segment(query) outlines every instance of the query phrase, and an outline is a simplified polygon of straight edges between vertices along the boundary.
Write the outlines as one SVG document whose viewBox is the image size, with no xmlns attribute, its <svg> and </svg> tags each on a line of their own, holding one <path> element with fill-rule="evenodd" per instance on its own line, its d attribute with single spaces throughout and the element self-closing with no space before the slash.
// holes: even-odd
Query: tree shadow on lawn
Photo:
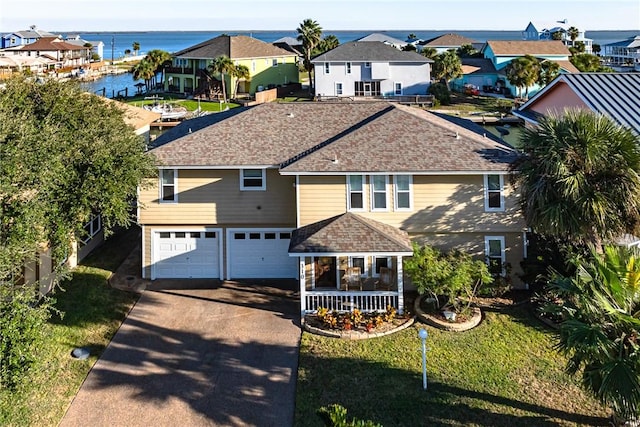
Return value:
<svg viewBox="0 0 640 427">
<path fill-rule="evenodd" d="M 323 426 L 317 411 L 320 407 L 336 403 L 348 409 L 348 418 L 370 420 L 388 427 L 392 426 L 423 425 L 433 426 L 446 425 L 506 426 L 609 425 L 607 418 L 572 412 L 522 401 L 499 395 L 471 390 L 460 386 L 436 381 L 428 382 L 428 391 L 422 390 L 422 376 L 409 371 L 390 367 L 385 364 L 342 358 L 328 360 L 312 356 L 310 361 L 307 354 L 301 353 L 301 367 L 316 366 L 307 371 L 302 368 L 298 385 L 298 398 L 296 402 L 296 426 Z"/>
</svg>

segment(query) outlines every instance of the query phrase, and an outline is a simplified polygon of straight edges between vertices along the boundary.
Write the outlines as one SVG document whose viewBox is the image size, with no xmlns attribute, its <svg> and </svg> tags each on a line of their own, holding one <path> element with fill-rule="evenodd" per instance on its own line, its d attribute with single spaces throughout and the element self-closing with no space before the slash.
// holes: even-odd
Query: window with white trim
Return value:
<svg viewBox="0 0 640 427">
<path fill-rule="evenodd" d="M 348 266 L 351 267 L 356 267 L 360 268 L 361 276 L 365 277 L 368 273 L 367 269 L 366 258 L 364 257 L 348 257 Z"/>
<path fill-rule="evenodd" d="M 336 82 L 335 85 L 335 92 L 337 96 L 339 96 L 343 94 L 343 84 L 340 82 Z"/>
<path fill-rule="evenodd" d="M 505 240 L 504 236 L 485 236 L 485 254 L 486 260 L 490 273 L 496 275 L 505 275 L 505 270 L 506 255 L 505 252 Z"/>
<path fill-rule="evenodd" d="M 395 83 L 394 84 L 394 94 L 397 95 L 402 95 L 402 83 L 397 82 Z"/>
<path fill-rule="evenodd" d="M 381 268 L 389 268 L 389 270 L 392 266 L 391 257 L 375 257 L 374 255 L 372 263 L 373 271 L 373 277 L 379 277 Z"/>
<path fill-rule="evenodd" d="M 365 68 L 370 68 L 371 66 L 371 62 L 365 62 L 364 64 Z"/>
<path fill-rule="evenodd" d="M 251 71 L 254 72 L 256 71 L 256 61 L 254 60 L 252 60 Z"/>
<path fill-rule="evenodd" d="M 346 72 L 346 74 L 351 74 L 352 72 L 352 66 L 351 62 L 346 62 L 345 66 Z"/>
<path fill-rule="evenodd" d="M 324 73 L 326 74 L 330 74 L 330 64 L 331 63 L 327 62 L 325 63 L 324 64 Z"/>
<path fill-rule="evenodd" d="M 504 198 L 504 180 L 502 175 L 492 174 L 490 175 L 484 175 L 485 198 L 485 211 L 505 211 Z"/>
<path fill-rule="evenodd" d="M 175 58 L 174 60 L 175 66 L 180 67 L 184 67 L 188 66 L 188 60 L 185 58 Z"/>
<path fill-rule="evenodd" d="M 240 190 L 245 191 L 266 191 L 266 169 L 241 169 L 240 172 Z"/>
<path fill-rule="evenodd" d="M 411 192 L 412 188 L 412 175 L 395 175 L 393 179 L 394 179 L 394 209 L 397 211 L 408 211 L 412 209 L 412 196 Z"/>
<path fill-rule="evenodd" d="M 102 228 L 101 219 L 100 215 L 91 214 L 90 220 L 83 227 L 85 232 L 82 237 L 81 241 L 84 245 L 87 243 L 100 232 Z"/>
<path fill-rule="evenodd" d="M 372 175 L 370 179 L 371 179 L 371 211 L 384 211 L 388 210 L 387 201 L 387 192 L 388 176 L 384 175 Z"/>
<path fill-rule="evenodd" d="M 349 175 L 347 178 L 348 207 L 348 210 L 353 211 L 360 211 L 364 210 L 364 177 L 361 175 Z"/>
<path fill-rule="evenodd" d="M 160 202 L 177 202 L 177 170 L 173 169 L 162 169 L 160 172 Z"/>
</svg>

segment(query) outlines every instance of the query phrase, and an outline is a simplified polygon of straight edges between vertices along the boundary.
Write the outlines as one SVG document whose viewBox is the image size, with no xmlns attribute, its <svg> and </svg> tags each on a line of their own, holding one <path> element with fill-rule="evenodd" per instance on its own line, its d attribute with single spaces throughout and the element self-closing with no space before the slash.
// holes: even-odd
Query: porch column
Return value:
<svg viewBox="0 0 640 427">
<path fill-rule="evenodd" d="M 302 320 L 304 318 L 306 310 L 306 288 L 305 265 L 305 257 L 299 257 L 299 273 L 300 295 L 301 317 Z"/>
<path fill-rule="evenodd" d="M 404 301 L 403 282 L 403 273 L 402 256 L 396 256 L 397 273 L 397 277 L 396 279 L 398 291 L 398 313 L 403 314 Z"/>
</svg>

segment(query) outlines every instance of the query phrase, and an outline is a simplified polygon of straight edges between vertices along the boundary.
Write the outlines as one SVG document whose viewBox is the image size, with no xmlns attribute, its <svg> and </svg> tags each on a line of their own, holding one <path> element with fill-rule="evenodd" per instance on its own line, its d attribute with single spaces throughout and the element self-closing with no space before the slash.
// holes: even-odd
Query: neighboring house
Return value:
<svg viewBox="0 0 640 427">
<path fill-rule="evenodd" d="M 28 70 L 31 73 L 35 75 L 42 74 L 50 69 L 54 69 L 56 65 L 56 61 L 43 57 L 34 57 L 14 55 L 8 55 L 4 52 L 0 51 L 0 76 L 9 75 L 13 73 L 21 73 Z"/>
<path fill-rule="evenodd" d="M 640 71 L 640 35 L 638 35 L 625 40 L 604 45 L 602 48 L 603 52 L 602 56 L 607 60 L 607 65 L 620 66 L 632 66 L 635 70 Z"/>
<path fill-rule="evenodd" d="M 56 37 L 56 35 L 42 30 L 38 30 L 36 26 L 31 26 L 29 30 L 20 31 L 12 33 L 4 34 L 0 40 L 0 48 L 3 49 L 31 44 L 43 37 Z"/>
<path fill-rule="evenodd" d="M 487 41 L 481 51 L 485 60 L 477 58 L 462 58 L 463 76 L 454 80 L 454 84 L 461 87 L 465 84 L 472 84 L 482 89 L 483 87 L 494 88 L 499 87 L 506 88 L 501 92 L 515 96 L 519 90 L 506 79 L 505 69 L 513 59 L 530 55 L 541 61 L 552 61 L 558 63 L 560 67 L 560 73 L 578 73 L 579 71 L 569 60 L 571 53 L 561 41 Z M 527 89 L 530 96 L 534 94 L 541 89 L 541 85 L 535 84 Z"/>
<path fill-rule="evenodd" d="M 64 41 L 63 39 L 57 36 L 51 37 L 42 37 L 32 43 L 16 47 L 6 49 L 2 52 L 5 56 L 14 55 L 30 57 L 43 57 L 51 61 L 55 64 L 55 68 L 72 67 L 80 67 L 90 62 L 90 50 L 86 47 Z"/>
<path fill-rule="evenodd" d="M 582 42 L 585 47 L 585 53 L 592 54 L 593 40 L 585 37 L 585 31 L 577 27 L 578 31 L 577 37 L 573 42 L 568 33 L 568 29 L 575 26 L 569 24 L 567 18 L 562 21 L 558 21 L 548 24 L 538 24 L 537 26 L 530 22 L 522 33 L 523 40 L 533 41 L 538 40 L 553 40 L 553 34 L 559 32 L 561 35 L 561 40 L 566 47 L 571 47 L 578 42 Z"/>
<path fill-rule="evenodd" d="M 92 54 L 95 53 L 102 59 L 104 54 L 104 42 L 100 41 L 88 41 L 83 39 L 78 35 L 67 35 L 65 41 L 72 44 L 83 47 L 88 44 L 92 45 L 88 54 L 90 60 Z"/>
<path fill-rule="evenodd" d="M 301 40 L 299 42 L 296 38 L 290 37 L 282 37 L 282 38 L 275 40 L 272 44 L 278 47 L 288 51 L 297 55 L 297 63 L 302 63 L 304 59 L 304 51 Z"/>
<path fill-rule="evenodd" d="M 526 231 L 516 195 L 509 184 L 508 169 L 517 154 L 512 147 L 455 124 L 425 110 L 386 102 L 342 102 L 270 103 L 189 120 L 160 136 L 150 153 L 158 159 L 159 177 L 148 181 L 139 191 L 138 221 L 142 228 L 142 274 L 144 278 L 297 279 L 300 284 L 302 313 L 322 307 L 341 310 L 349 300 L 365 311 L 382 310 L 389 304 L 403 310 L 403 290 L 407 280 L 402 271 L 403 258 L 412 255 L 412 241 L 431 244 L 444 249 L 459 248 L 493 264 L 498 274 L 510 270 L 516 287 L 526 286 L 516 277 L 526 252 Z M 357 267 L 359 280 L 352 282 L 345 272 Z"/>
<path fill-rule="evenodd" d="M 366 42 L 370 41 L 381 42 L 396 48 L 397 49 L 402 50 L 405 46 L 409 44 L 408 42 L 395 38 L 383 33 L 373 33 L 366 36 L 360 38 L 354 41 L 362 42 Z"/>
<path fill-rule="evenodd" d="M 426 47 L 435 49 L 438 54 L 443 53 L 451 49 L 456 50 L 464 45 L 471 45 L 475 47 L 479 44 L 472 39 L 453 33 L 447 33 L 431 39 L 419 42 L 417 46 L 418 51 L 421 52 Z"/>
<path fill-rule="evenodd" d="M 165 68 L 165 90 L 189 94 L 194 92 L 206 79 L 205 72 L 214 59 L 223 55 L 229 58 L 237 65 L 246 65 L 251 75 L 248 80 L 241 80 L 239 92 L 253 95 L 257 91 L 298 82 L 299 77 L 297 62 L 298 54 L 248 36 L 234 36 L 222 35 L 182 50 L 172 55 L 172 65 Z M 226 84 L 227 96 L 231 94 L 237 82 L 236 78 L 226 75 Z"/>
<path fill-rule="evenodd" d="M 363 42 L 357 41 L 345 43 L 316 57 L 311 61 L 314 66 L 315 91 L 317 96 L 342 97 L 390 97 L 408 95 L 426 95 L 431 79 L 431 65 L 433 61 L 414 52 L 404 52 L 382 42 Z"/>
<path fill-rule="evenodd" d="M 607 115 L 620 124 L 640 135 L 640 73 L 581 73 L 579 74 L 564 74 L 559 76 L 518 109 L 513 111 L 513 114 L 523 119 L 530 125 L 537 125 L 539 118 L 551 114 L 560 114 L 567 108 L 577 108 L 590 110 L 597 113 Z"/>
</svg>

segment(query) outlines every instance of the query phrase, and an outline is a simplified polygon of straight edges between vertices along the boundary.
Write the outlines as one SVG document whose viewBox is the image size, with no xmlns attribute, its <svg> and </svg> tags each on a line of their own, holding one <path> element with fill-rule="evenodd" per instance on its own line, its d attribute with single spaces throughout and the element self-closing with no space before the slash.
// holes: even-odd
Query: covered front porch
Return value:
<svg viewBox="0 0 640 427">
<path fill-rule="evenodd" d="M 320 308 L 338 311 L 350 311 L 357 309 L 363 312 L 383 312 L 391 305 L 401 314 L 404 306 L 403 295 L 404 289 L 402 263 L 403 256 L 412 256 L 412 247 L 407 233 L 392 226 L 351 213 L 347 213 L 302 227 L 293 232 L 289 252 L 290 256 L 299 257 L 301 316 L 315 312 Z"/>
</svg>

